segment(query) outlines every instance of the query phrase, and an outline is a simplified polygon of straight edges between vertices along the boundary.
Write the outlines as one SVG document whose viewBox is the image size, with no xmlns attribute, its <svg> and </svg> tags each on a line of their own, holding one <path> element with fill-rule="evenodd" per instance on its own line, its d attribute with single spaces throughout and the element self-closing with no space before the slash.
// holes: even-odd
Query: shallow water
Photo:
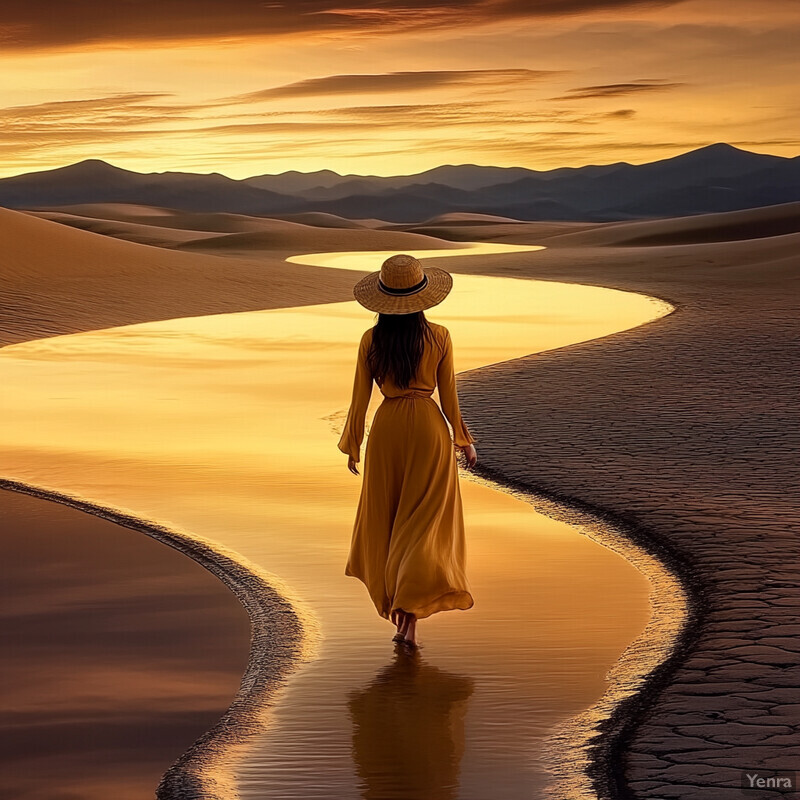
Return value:
<svg viewBox="0 0 800 800">
<path fill-rule="evenodd" d="M 418 659 L 394 654 L 391 625 L 377 616 L 361 583 L 343 573 L 361 477 L 352 476 L 336 444 L 350 398 L 358 339 L 374 316 L 354 302 L 147 323 L 20 344 L 0 350 L 0 374 L 8 389 L 0 399 L 2 476 L 78 494 L 221 543 L 280 577 L 300 599 L 322 634 L 315 658 L 295 672 L 272 711 L 270 728 L 250 742 L 236 773 L 241 796 L 251 798 L 400 798 L 416 800 L 536 797 L 550 777 L 538 754 L 551 727 L 592 704 L 605 690 L 604 674 L 649 620 L 649 583 L 630 563 L 570 527 L 535 513 L 527 503 L 484 485 L 462 480 L 474 609 L 437 615 L 418 626 L 423 649 Z M 642 296 L 593 287 L 455 274 L 452 295 L 426 315 L 452 330 L 457 372 L 620 331 L 661 315 L 664 308 Z M 296 257 L 307 263 L 373 270 L 383 254 L 373 252 Z M 539 249 L 490 245 L 413 254 L 423 258 Z M 381 397 L 375 388 L 368 421 Z"/>
<path fill-rule="evenodd" d="M 138 800 L 150 797 L 163 772 L 192 740 L 214 725 L 236 691 L 248 658 L 249 618 L 239 602 L 215 576 L 183 554 L 141 533 L 66 505 L 19 492 L 0 490 L 0 529 L 3 556 L 0 568 L 3 602 L 0 618 L 0 708 L 0 796 L 5 800 Z"/>
</svg>

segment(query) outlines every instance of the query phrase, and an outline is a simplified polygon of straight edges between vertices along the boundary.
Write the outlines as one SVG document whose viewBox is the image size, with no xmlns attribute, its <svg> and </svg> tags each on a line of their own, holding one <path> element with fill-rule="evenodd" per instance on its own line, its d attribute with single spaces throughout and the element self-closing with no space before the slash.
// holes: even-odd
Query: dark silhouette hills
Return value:
<svg viewBox="0 0 800 800">
<path fill-rule="evenodd" d="M 682 216 L 745 209 L 800 200 L 800 156 L 792 158 L 754 153 L 721 142 L 669 158 L 639 165 L 622 162 L 545 170 L 469 165 L 445 165 L 414 175 L 392 177 L 341 175 L 330 170 L 308 173 L 294 171 L 236 180 L 217 173 L 205 174 L 170 172 L 141 174 L 93 158 L 60 168 L 0 179 L 0 205 L 12 208 L 45 208 L 90 203 L 131 203 L 192 211 L 267 215 L 321 212 L 351 219 L 378 218 L 394 222 L 418 222 L 447 212 L 480 213 L 525 220 L 605 221 Z"/>
</svg>

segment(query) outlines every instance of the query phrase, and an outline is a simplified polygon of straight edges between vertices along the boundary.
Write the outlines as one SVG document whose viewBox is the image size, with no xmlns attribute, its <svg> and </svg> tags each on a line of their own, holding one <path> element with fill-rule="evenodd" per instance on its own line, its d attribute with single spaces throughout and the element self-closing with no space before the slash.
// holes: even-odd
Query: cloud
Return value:
<svg viewBox="0 0 800 800">
<path fill-rule="evenodd" d="M 356 0 L 293 0 L 285 2 L 263 2 L 259 0 L 141 0 L 135 2 L 108 2 L 104 0 L 40 0 L 34 3 L 6 3 L 0 23 L 0 44 L 4 49 L 70 47 L 99 43 L 122 43 L 136 41 L 192 40 L 322 33 L 345 36 L 361 32 L 388 34 L 411 29 L 450 28 L 521 18 L 572 16 L 625 8 L 656 8 L 674 5 L 683 0 L 506 0 Z"/>
<path fill-rule="evenodd" d="M 4 129 L 4 142 L 1 151 L 27 153 L 28 146 L 45 150 L 128 140 L 194 135 L 249 137 L 257 139 L 276 137 L 285 144 L 286 136 L 302 143 L 325 133 L 341 142 L 342 136 L 358 131 L 369 132 L 378 139 L 389 127 L 399 133 L 468 128 L 486 132 L 500 128 L 536 134 L 543 124 L 554 124 L 579 130 L 582 126 L 595 125 L 608 118 L 633 116 L 633 109 L 586 113 L 560 109 L 522 110 L 504 101 L 492 99 L 464 102 L 359 105 L 320 109 L 242 113 L 239 102 L 215 98 L 204 103 L 174 103 L 172 94 L 160 92 L 139 92 L 0 108 L 0 121 Z M 453 82 L 462 79 L 462 73 L 422 73 L 422 80 L 438 86 L 437 81 Z M 508 71 L 483 71 L 478 81 L 506 80 Z M 405 73 L 398 73 L 404 86 Z M 416 80 L 421 74 L 410 73 Z"/>
<path fill-rule="evenodd" d="M 681 82 L 671 82 L 661 79 L 641 79 L 626 83 L 605 84 L 579 87 L 567 91 L 565 95 L 547 98 L 549 100 L 571 100 L 616 97 L 645 92 L 669 90 L 689 85 Z"/>
<path fill-rule="evenodd" d="M 425 127 L 448 127 L 454 125 L 473 125 L 479 128 L 495 127 L 499 125 L 515 126 L 538 125 L 545 123 L 554 123 L 576 125 L 598 124 L 601 120 L 609 118 L 628 118 L 635 115 L 635 109 L 623 109 L 599 112 L 577 112 L 561 109 L 546 109 L 538 111 L 520 110 L 506 102 L 489 100 L 481 102 L 454 102 L 446 103 L 349 106 L 308 111 L 285 112 L 284 116 L 307 115 L 314 117 L 370 120 L 376 124 L 384 125 L 389 124 L 416 128 Z"/>
<path fill-rule="evenodd" d="M 208 118 L 209 109 L 218 103 L 165 103 L 160 101 L 174 96 L 163 92 L 124 92 L 126 93 L 76 100 L 63 100 L 0 108 L 0 123 L 3 129 L 3 152 L 9 152 L 8 143 L 15 142 L 21 153 L 28 150 L 27 145 L 45 150 L 64 145 L 130 139 L 136 136 L 148 137 L 174 133 L 185 132 Z M 142 130 L 145 125 L 151 130 Z"/>
<path fill-rule="evenodd" d="M 38 103 L 0 108 L 0 121 L 4 130 L 0 156 L 13 158 L 19 166 L 42 166 L 41 160 L 59 152 L 67 152 L 71 161 L 104 153 L 128 151 L 141 160 L 149 142 L 163 152 L 174 146 L 169 143 L 199 136 L 225 145 L 209 147 L 216 154 L 202 157 L 204 163 L 235 162 L 236 156 L 256 152 L 263 154 L 320 154 L 330 150 L 330 142 L 358 150 L 360 158 L 408 152 L 421 151 L 446 141 L 459 148 L 475 147 L 477 130 L 484 147 L 502 131 L 519 141 L 542 141 L 557 130 L 560 137 L 597 135 L 586 127 L 595 127 L 608 118 L 632 116 L 634 110 L 587 112 L 541 107 L 529 111 L 505 100 L 491 98 L 457 102 L 348 105 L 322 109 L 252 112 L 250 101 L 213 98 L 205 102 L 179 103 L 171 92 L 121 92 L 99 97 Z M 354 76 L 377 80 L 380 85 L 443 85 L 492 86 L 526 79 L 539 73 L 523 70 L 478 70 Z M 353 85 L 346 76 L 330 76 L 333 84 L 342 89 Z M 331 80 L 315 79 L 316 86 L 330 87 Z"/>
<path fill-rule="evenodd" d="M 18 164 L 40 166 L 36 159 L 63 150 L 76 154 L 96 156 L 97 150 L 135 140 L 151 141 L 174 135 L 187 136 L 202 119 L 191 114 L 208 110 L 206 104 L 158 103 L 162 99 L 173 98 L 172 94 L 160 92 L 130 92 L 92 98 L 48 102 L 0 108 L 0 123 L 3 129 L 3 137 L 0 143 L 0 156 L 7 158 L 12 156 Z"/>
<path fill-rule="evenodd" d="M 235 96 L 227 99 L 240 102 L 255 102 L 263 100 L 350 94 L 382 94 L 390 92 L 415 91 L 445 87 L 462 86 L 466 87 L 507 86 L 529 81 L 544 79 L 563 72 L 559 70 L 500 69 L 411 71 L 371 74 L 333 75 L 310 79 Z"/>
<path fill-rule="evenodd" d="M 188 112 L 204 112 L 211 106 L 219 105 L 215 102 L 199 104 L 166 104 L 152 102 L 174 96 L 169 93 L 124 93 L 96 98 L 56 101 L 0 108 L 0 119 L 4 126 L 4 131 L 34 128 L 40 126 L 68 125 L 72 129 L 82 126 L 91 126 L 99 123 L 110 124 L 114 123 L 137 124 L 144 122 L 162 122 L 167 119 L 172 121 L 193 119 Z"/>
<path fill-rule="evenodd" d="M 131 106 L 146 100 L 153 100 L 168 96 L 163 93 L 125 93 L 97 98 L 48 102 L 19 106 L 10 106 L 0 109 L 0 119 L 9 120 L 19 120 L 27 118 L 57 118 L 88 114 Z"/>
</svg>

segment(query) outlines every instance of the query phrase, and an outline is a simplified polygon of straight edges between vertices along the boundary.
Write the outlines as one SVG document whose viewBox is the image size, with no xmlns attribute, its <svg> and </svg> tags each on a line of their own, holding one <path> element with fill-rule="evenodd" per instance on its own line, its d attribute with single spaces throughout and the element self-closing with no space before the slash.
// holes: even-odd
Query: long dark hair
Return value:
<svg viewBox="0 0 800 800">
<path fill-rule="evenodd" d="M 368 364 L 379 387 L 390 375 L 399 388 L 407 389 L 415 377 L 424 350 L 425 338 L 433 340 L 432 329 L 423 311 L 405 314 L 378 314 L 378 320 L 373 328 L 372 341 L 368 356 Z"/>
</svg>

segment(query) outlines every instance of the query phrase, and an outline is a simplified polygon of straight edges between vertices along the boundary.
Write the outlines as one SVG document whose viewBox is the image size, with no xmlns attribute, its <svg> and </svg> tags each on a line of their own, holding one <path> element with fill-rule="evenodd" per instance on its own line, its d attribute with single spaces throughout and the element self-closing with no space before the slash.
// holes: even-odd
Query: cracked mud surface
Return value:
<svg viewBox="0 0 800 800">
<path fill-rule="evenodd" d="M 800 376 L 799 234 L 747 241 L 660 247 L 580 247 L 580 234 L 536 239 L 533 232 L 500 240 L 546 244 L 549 249 L 534 256 L 483 263 L 479 272 L 589 283 L 643 292 L 672 302 L 679 310 L 653 323 L 606 338 L 473 371 L 458 376 L 462 410 L 477 440 L 478 457 L 487 468 L 515 482 L 601 508 L 640 532 L 643 540 L 667 549 L 694 602 L 695 614 L 673 668 L 645 693 L 639 708 L 625 710 L 610 748 L 610 769 L 596 782 L 601 795 L 630 798 L 719 800 L 792 796 L 771 791 L 741 791 L 742 770 L 796 770 L 800 761 L 800 610 L 800 510 L 798 473 Z M 473 271 L 464 263 L 453 271 Z"/>
</svg>

